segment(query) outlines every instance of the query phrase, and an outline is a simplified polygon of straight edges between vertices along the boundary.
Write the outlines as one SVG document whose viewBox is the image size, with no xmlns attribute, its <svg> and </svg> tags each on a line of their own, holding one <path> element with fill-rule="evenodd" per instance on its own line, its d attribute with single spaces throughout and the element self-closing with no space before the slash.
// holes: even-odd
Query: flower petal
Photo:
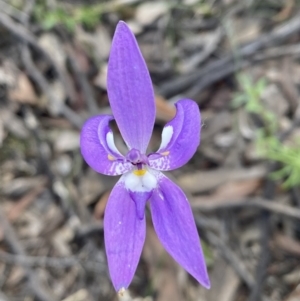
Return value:
<svg viewBox="0 0 300 301">
<path fill-rule="evenodd" d="M 113 134 L 109 126 L 109 122 L 114 118 L 110 115 L 101 115 L 90 118 L 86 121 L 82 128 L 80 138 L 80 142 L 81 152 L 83 157 L 89 166 L 98 172 L 103 174 L 110 175 L 119 175 L 124 173 L 132 169 L 132 164 L 128 162 L 123 162 L 126 160 L 121 153 L 117 149 L 114 143 Z"/>
<path fill-rule="evenodd" d="M 176 116 L 168 123 L 165 126 L 162 133 L 162 141 L 159 150 L 154 154 L 149 155 L 149 166 L 158 170 L 170 170 L 178 168 L 185 164 L 192 157 L 200 143 L 200 138 L 201 118 L 198 105 L 193 101 L 188 99 L 184 99 L 176 102 L 177 111 Z"/>
<path fill-rule="evenodd" d="M 125 23 L 120 21 L 117 26 L 112 43 L 108 66 L 107 87 L 109 99 L 112 111 L 120 131 L 128 147 L 138 149 L 141 153 L 145 153 L 152 133 L 155 119 L 155 107 L 154 94 L 151 79 L 145 62 L 142 56 L 135 38 L 133 34 Z"/>
<path fill-rule="evenodd" d="M 210 284 L 205 261 L 201 247 L 197 230 L 190 205 L 186 197 L 181 189 L 165 176 L 161 174 L 159 181 L 158 188 L 153 193 L 150 202 L 153 224 L 157 234 L 161 242 L 170 255 L 188 272 L 197 279 L 200 284 L 209 289 Z"/>
<path fill-rule="evenodd" d="M 104 226 L 105 244 L 110 276 L 116 291 L 118 291 L 122 288 L 127 288 L 131 282 L 138 264 L 145 239 L 146 228 L 145 218 L 141 219 L 137 218 L 135 205 L 124 186 L 124 177 L 123 175 L 113 189 L 110 196 L 106 207 L 104 219 Z"/>
</svg>

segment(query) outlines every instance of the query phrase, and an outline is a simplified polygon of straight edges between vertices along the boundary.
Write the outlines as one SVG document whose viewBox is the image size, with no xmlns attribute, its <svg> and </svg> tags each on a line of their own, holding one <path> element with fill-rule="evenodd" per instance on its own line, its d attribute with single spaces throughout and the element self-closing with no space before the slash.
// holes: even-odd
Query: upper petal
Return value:
<svg viewBox="0 0 300 301">
<path fill-rule="evenodd" d="M 155 119 L 155 107 L 154 94 L 151 79 L 145 62 L 142 56 L 135 38 L 133 34 L 125 23 L 120 21 L 117 26 L 113 39 L 108 65 L 107 88 L 109 99 L 112 110 L 120 131 L 128 147 L 138 149 L 141 153 L 145 153 L 152 133 Z"/>
<path fill-rule="evenodd" d="M 175 260 L 204 286 L 204 287 L 209 288 L 210 284 L 205 261 L 201 247 L 197 230 L 190 205 L 186 197 L 181 189 L 165 176 L 161 174 L 158 189 L 154 190 L 150 202 L 153 224 L 159 239 L 167 251 Z"/>
<path fill-rule="evenodd" d="M 131 282 L 138 264 L 142 249 L 144 244 L 146 227 L 145 218 L 141 219 L 137 218 L 135 205 L 124 186 L 123 175 L 111 192 L 105 211 L 104 222 L 104 228 L 105 244 L 109 269 L 111 279 L 116 290 L 118 291 L 122 288 L 127 288 Z"/>
<path fill-rule="evenodd" d="M 168 123 L 165 126 L 162 133 L 162 141 L 159 149 L 155 154 L 149 155 L 149 163 L 150 167 L 160 170 L 170 170 L 178 168 L 185 164 L 192 157 L 200 143 L 201 116 L 198 105 L 194 101 L 187 99 L 179 100 L 175 105 L 177 109 L 176 116 Z"/>
<path fill-rule="evenodd" d="M 124 173 L 132 169 L 132 165 L 128 162 L 124 162 L 125 160 L 124 158 L 117 149 L 114 143 L 113 134 L 109 126 L 109 122 L 114 118 L 110 115 L 101 115 L 90 118 L 86 121 L 82 128 L 80 138 L 80 146 L 82 155 L 88 165 L 96 171 L 108 175 L 119 175 Z"/>
</svg>

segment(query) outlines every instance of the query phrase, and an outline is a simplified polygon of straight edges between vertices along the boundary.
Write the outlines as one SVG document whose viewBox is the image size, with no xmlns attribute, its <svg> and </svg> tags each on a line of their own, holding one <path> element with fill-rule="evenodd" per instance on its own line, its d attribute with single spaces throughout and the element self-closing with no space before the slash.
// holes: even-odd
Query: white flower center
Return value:
<svg viewBox="0 0 300 301">
<path fill-rule="evenodd" d="M 125 175 L 125 177 L 124 181 L 126 189 L 131 191 L 134 192 L 148 192 L 152 190 L 157 187 L 157 177 L 156 172 L 150 169 L 142 169 L 138 170 L 135 170 Z"/>
</svg>

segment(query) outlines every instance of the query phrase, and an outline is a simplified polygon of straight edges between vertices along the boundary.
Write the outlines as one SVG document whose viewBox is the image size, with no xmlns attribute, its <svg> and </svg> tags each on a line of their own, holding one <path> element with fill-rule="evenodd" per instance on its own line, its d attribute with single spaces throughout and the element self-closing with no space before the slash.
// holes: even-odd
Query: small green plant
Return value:
<svg viewBox="0 0 300 301">
<path fill-rule="evenodd" d="M 261 96 L 265 89 L 267 85 L 266 79 L 262 78 L 255 83 L 253 81 L 248 75 L 242 74 L 237 77 L 237 80 L 242 90 L 236 94 L 232 102 L 232 106 L 235 108 L 242 106 L 244 106 L 247 112 L 251 113 L 256 114 L 261 118 L 264 123 L 267 130 L 271 132 L 271 133 L 275 133 L 278 127 L 275 115 L 267 109 L 261 100 Z"/>
<path fill-rule="evenodd" d="M 283 187 L 287 189 L 295 186 L 300 184 L 300 140 L 295 142 L 291 145 L 287 145 L 280 142 L 278 138 L 274 136 L 275 137 L 261 137 L 258 141 L 258 148 L 261 154 L 267 158 L 274 161 L 281 163 L 281 168 L 270 175 L 273 180 L 280 180 L 284 178 Z"/>
<path fill-rule="evenodd" d="M 267 81 L 263 78 L 254 83 L 248 75 L 239 75 L 237 79 L 241 90 L 240 92 L 236 93 L 232 102 L 232 107 L 237 108 L 243 106 L 247 112 L 257 115 L 263 122 L 263 126 L 257 130 L 256 137 L 256 147 L 260 156 L 280 163 L 282 167 L 278 170 L 270 175 L 273 180 L 283 180 L 283 188 L 290 188 L 299 184 L 300 184 L 300 141 L 293 141 L 288 144 L 283 144 L 278 137 L 278 130 L 279 126 L 278 121 L 274 113 L 270 111 L 262 101 L 261 96 L 267 85 Z"/>
<path fill-rule="evenodd" d="M 206 265 L 207 263 L 208 268 L 213 266 L 215 260 L 214 257 L 213 253 L 211 249 L 208 245 L 207 243 L 202 240 L 201 239 L 201 244 L 205 259 Z"/>
<path fill-rule="evenodd" d="M 259 113 L 263 107 L 263 106 L 260 100 L 261 95 L 263 92 L 267 84 L 266 80 L 263 78 L 259 79 L 255 84 L 250 77 L 250 76 L 243 74 L 237 76 L 237 80 L 239 85 L 241 89 L 241 91 L 236 93 L 232 102 L 232 106 L 236 108 L 242 106 L 240 105 L 244 105 L 246 110 L 250 112 L 257 113 Z"/>
<path fill-rule="evenodd" d="M 74 31 L 76 24 L 81 24 L 85 26 L 90 29 L 95 27 L 99 21 L 102 15 L 103 11 L 103 4 L 100 4 L 88 6 L 74 6 L 60 5 L 55 8 L 47 8 L 44 2 L 38 2 L 35 7 L 34 13 L 35 17 L 40 23 L 44 29 L 48 30 L 58 25 L 62 25 L 66 27 L 70 31 Z"/>
</svg>

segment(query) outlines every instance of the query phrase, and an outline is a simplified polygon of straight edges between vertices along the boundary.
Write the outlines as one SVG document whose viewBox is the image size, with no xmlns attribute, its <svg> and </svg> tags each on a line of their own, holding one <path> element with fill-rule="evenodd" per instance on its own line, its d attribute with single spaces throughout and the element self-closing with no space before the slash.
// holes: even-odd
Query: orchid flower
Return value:
<svg viewBox="0 0 300 301">
<path fill-rule="evenodd" d="M 210 284 L 205 262 L 191 208 L 183 191 L 160 171 L 168 171 L 181 167 L 193 156 L 200 142 L 200 129 L 201 121 L 199 109 L 196 103 L 188 99 L 179 100 L 175 105 L 177 109 L 176 116 L 163 128 L 161 145 L 156 152 L 146 155 L 146 151 L 152 132 L 155 120 L 156 111 L 154 93 L 148 69 L 139 49 L 137 41 L 125 22 L 119 21 L 113 39 L 108 65 L 107 84 L 107 91 L 113 115 L 101 115 L 93 117 L 87 120 L 82 129 L 80 140 L 81 152 L 88 165 L 97 172 L 107 175 L 122 175 L 112 190 L 105 210 L 104 223 L 104 237 L 110 276 L 116 291 L 120 291 L 127 288 L 131 282 L 138 264 L 145 239 L 146 228 L 145 207 L 149 200 L 154 228 L 163 246 L 174 259 L 204 287 L 209 288 Z M 115 146 L 113 134 L 108 123 L 114 119 L 128 148 L 128 153 L 124 157 Z"/>
</svg>

